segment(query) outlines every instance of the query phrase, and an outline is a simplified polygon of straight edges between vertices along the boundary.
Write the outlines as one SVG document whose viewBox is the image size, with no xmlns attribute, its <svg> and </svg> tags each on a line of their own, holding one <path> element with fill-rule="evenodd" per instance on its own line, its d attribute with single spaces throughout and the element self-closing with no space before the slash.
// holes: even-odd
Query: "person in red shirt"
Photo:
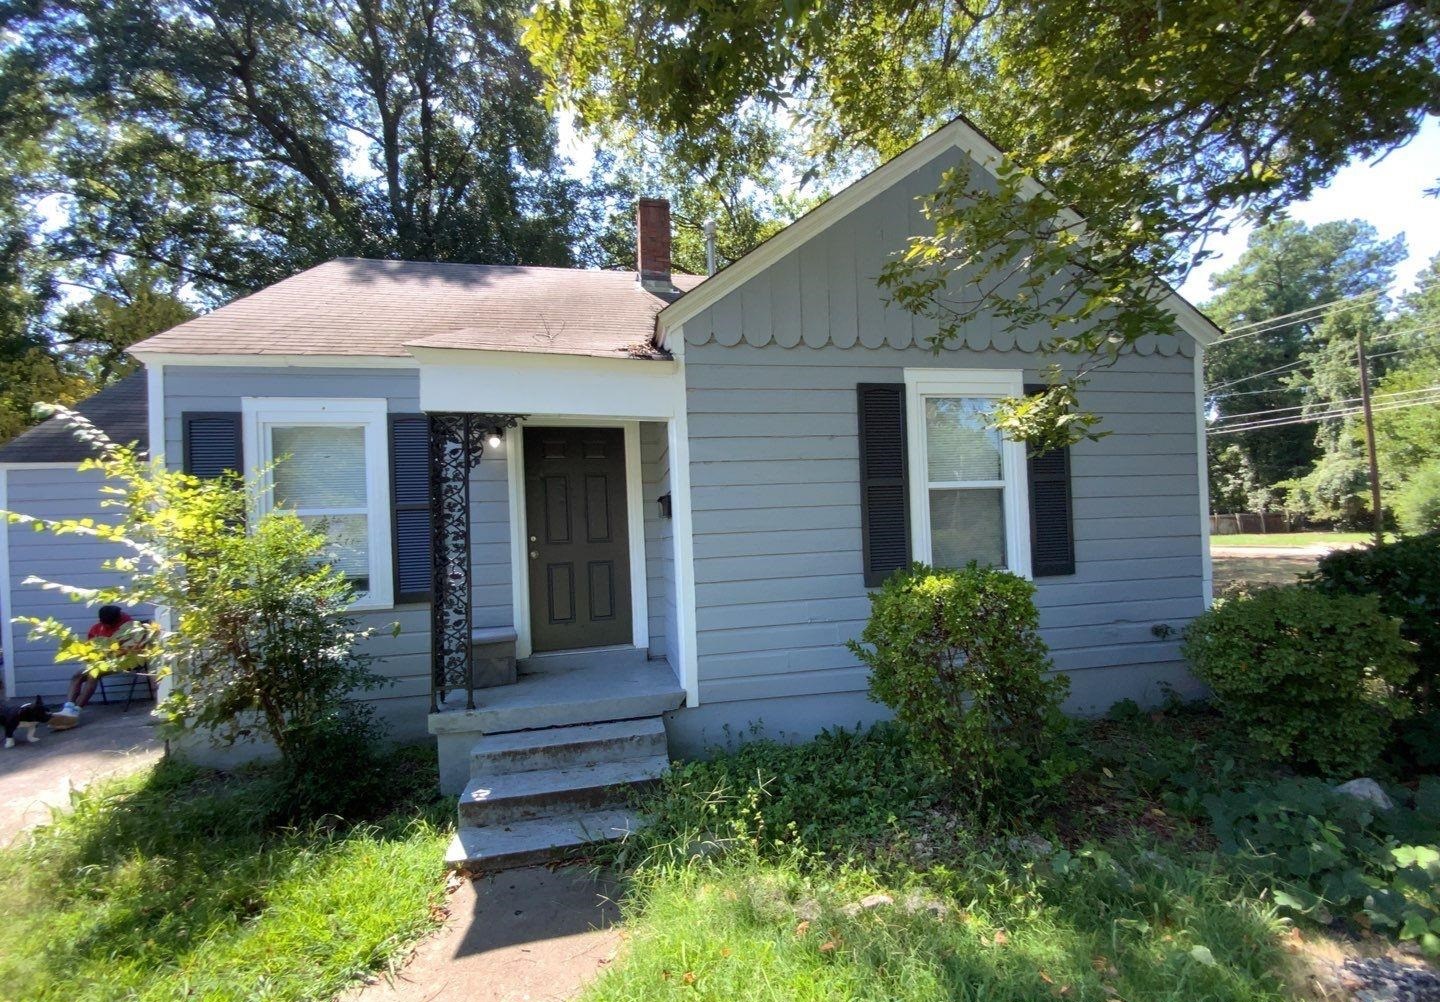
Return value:
<svg viewBox="0 0 1440 1002">
<path fill-rule="evenodd" d="M 53 729 L 67 729 L 78 725 L 79 710 L 88 704 L 99 683 L 99 677 L 81 669 L 72 676 L 66 701 L 61 709 L 52 715 L 49 726 Z M 117 605 L 105 605 L 98 610 L 98 621 L 90 627 L 86 638 L 92 641 L 112 638 L 134 620 Z"/>
</svg>

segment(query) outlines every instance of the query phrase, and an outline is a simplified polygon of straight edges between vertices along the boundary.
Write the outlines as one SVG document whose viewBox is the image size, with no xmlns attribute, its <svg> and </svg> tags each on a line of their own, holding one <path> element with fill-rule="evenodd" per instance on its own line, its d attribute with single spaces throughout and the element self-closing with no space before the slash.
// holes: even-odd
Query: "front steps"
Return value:
<svg viewBox="0 0 1440 1002">
<path fill-rule="evenodd" d="M 663 715 L 683 705 L 685 696 L 669 664 L 630 647 L 540 654 L 520 662 L 517 683 L 476 690 L 474 710 L 452 703 L 430 715 L 427 726 L 438 742 L 441 791 L 458 796 L 459 829 L 446 856 L 449 866 L 471 870 L 494 870 L 538 862 L 572 847 L 624 836 L 635 828 L 638 818 L 625 807 L 631 790 L 658 780 L 669 766 Z"/>
</svg>

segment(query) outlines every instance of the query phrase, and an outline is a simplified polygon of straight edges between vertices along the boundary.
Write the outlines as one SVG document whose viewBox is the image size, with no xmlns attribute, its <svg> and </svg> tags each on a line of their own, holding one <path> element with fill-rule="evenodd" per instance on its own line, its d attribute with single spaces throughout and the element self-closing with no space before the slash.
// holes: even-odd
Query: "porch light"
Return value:
<svg viewBox="0 0 1440 1002">
<path fill-rule="evenodd" d="M 486 444 L 489 448 L 494 449 L 499 448 L 502 443 L 502 438 L 499 429 L 491 429 L 488 433 L 486 439 Z"/>
</svg>

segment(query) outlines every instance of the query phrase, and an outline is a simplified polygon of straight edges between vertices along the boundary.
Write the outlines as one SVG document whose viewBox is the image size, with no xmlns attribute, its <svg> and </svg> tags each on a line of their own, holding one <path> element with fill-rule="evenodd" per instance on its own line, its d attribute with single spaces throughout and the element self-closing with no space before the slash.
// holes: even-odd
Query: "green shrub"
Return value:
<svg viewBox="0 0 1440 1002">
<path fill-rule="evenodd" d="M 1397 491 L 1394 500 L 1396 519 L 1403 532 L 1414 534 L 1440 530 L 1440 461 L 1420 470 Z"/>
<path fill-rule="evenodd" d="M 1034 585 L 1012 574 L 972 564 L 961 571 L 938 570 L 919 565 L 892 576 L 871 598 L 873 611 L 859 643 L 851 641 L 850 648 L 870 669 L 870 695 L 891 708 L 908 730 L 919 754 L 956 790 L 974 798 L 977 807 L 987 810 L 1002 800 L 1021 802 L 1058 785 L 1064 777 L 1056 739 L 1065 726 L 1059 707 L 1069 685 L 1063 676 L 1048 677 L 1048 651 L 1036 632 L 1039 617 L 1033 602 Z"/>
<path fill-rule="evenodd" d="M 1326 783 L 1311 779 L 1291 779 L 1251 784 L 1239 789 L 1205 797 L 1205 805 L 1222 849 L 1268 877 L 1278 905 L 1326 921 L 1334 916 L 1418 942 L 1428 953 L 1440 953 L 1440 786 L 1440 779 L 1426 778 L 1413 795 L 1392 791 L 1398 799 L 1393 809 L 1380 810 L 1367 801 L 1335 792 Z"/>
<path fill-rule="evenodd" d="M 1415 670 L 1409 654 L 1413 646 L 1401 637 L 1398 621 L 1384 614 L 1373 597 L 1323 594 L 1305 586 L 1268 587 L 1221 602 L 1188 626 L 1183 650 L 1199 677 L 1210 686 L 1220 710 L 1264 755 L 1326 774 L 1352 774 L 1370 766 L 1383 748 L 1392 720 L 1405 714 L 1408 704 L 1396 692 Z"/>
<path fill-rule="evenodd" d="M 1421 710 L 1440 711 L 1440 530 L 1371 548 L 1336 551 L 1321 560 L 1311 583 L 1320 590 L 1332 594 L 1375 595 L 1384 613 L 1401 619 L 1403 635 L 1418 646 L 1414 658 L 1418 670 L 1407 684 L 1407 691 Z"/>
</svg>

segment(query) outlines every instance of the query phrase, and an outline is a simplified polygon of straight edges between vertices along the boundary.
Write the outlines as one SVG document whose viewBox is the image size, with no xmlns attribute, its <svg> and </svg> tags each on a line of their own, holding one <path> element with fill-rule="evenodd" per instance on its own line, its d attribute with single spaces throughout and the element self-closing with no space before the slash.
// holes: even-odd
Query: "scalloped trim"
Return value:
<svg viewBox="0 0 1440 1002">
<path fill-rule="evenodd" d="M 820 341 L 802 337 L 797 329 L 789 337 L 768 332 L 763 338 L 744 337 L 739 326 L 720 331 L 709 329 L 702 335 L 692 333 L 693 325 L 686 325 L 685 336 L 686 344 L 701 346 L 713 342 L 724 347 L 733 347 L 743 342 L 752 347 L 765 347 L 773 344 L 782 348 L 808 347 L 819 348 L 830 346 L 846 349 L 858 346 L 864 349 L 926 347 L 911 334 L 892 331 L 880 331 L 869 337 L 865 335 L 846 341 L 829 336 Z M 948 350 L 966 349 L 978 351 L 982 350 L 1037 352 L 1043 335 L 1033 332 L 1010 333 L 1001 331 L 992 333 L 970 333 L 948 346 Z M 1126 348 L 1121 354 L 1174 356 L 1195 357 L 1195 342 L 1190 336 L 1182 333 L 1170 336 L 1147 335 Z"/>
</svg>

